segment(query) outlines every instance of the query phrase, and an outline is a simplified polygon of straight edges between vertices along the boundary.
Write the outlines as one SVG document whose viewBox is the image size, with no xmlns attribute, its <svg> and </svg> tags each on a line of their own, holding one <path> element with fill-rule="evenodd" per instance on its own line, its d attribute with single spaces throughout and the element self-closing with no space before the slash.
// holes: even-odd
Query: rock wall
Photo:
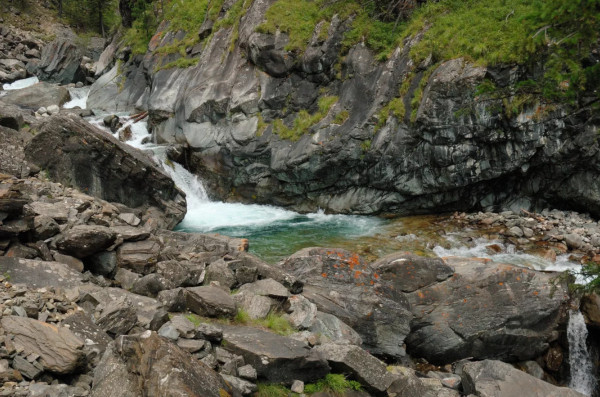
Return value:
<svg viewBox="0 0 600 397">
<path fill-rule="evenodd" d="M 268 35 L 256 31 L 272 1 L 254 1 L 237 27 L 215 31 L 205 45 L 190 48 L 187 56 L 198 60 L 196 67 L 160 69 L 181 55 L 160 55 L 154 51 L 183 37 L 183 32 L 169 32 L 163 23 L 144 56 L 122 56 L 115 66 L 94 84 L 87 107 L 111 111 L 148 109 L 156 141 L 188 145 L 188 166 L 203 177 L 215 197 L 276 204 L 304 212 L 322 208 L 332 212 L 368 214 L 387 212 L 406 214 L 458 210 L 541 207 L 547 205 L 576 208 L 600 215 L 599 151 L 597 142 L 598 114 L 583 111 L 571 113 L 566 109 L 533 104 L 513 112 L 510 103 L 489 95 L 475 95 L 479 85 L 487 79 L 507 93 L 518 81 L 530 78 L 533 72 L 518 66 L 489 68 L 473 65 L 463 59 L 415 65 L 408 54 L 419 36 L 409 39 L 384 62 L 377 61 L 365 45 L 359 44 L 342 53 L 342 38 L 348 22 L 333 17 L 326 39 L 319 36 L 320 24 L 303 54 L 284 50 L 289 38 L 283 33 Z M 299 140 L 282 139 L 273 131 L 278 119 L 290 127 L 302 115 L 301 110 L 316 114 L 320 97 L 335 96 L 336 101 L 318 122 L 307 128 Z M 382 112 L 392 100 L 398 115 Z"/>
</svg>

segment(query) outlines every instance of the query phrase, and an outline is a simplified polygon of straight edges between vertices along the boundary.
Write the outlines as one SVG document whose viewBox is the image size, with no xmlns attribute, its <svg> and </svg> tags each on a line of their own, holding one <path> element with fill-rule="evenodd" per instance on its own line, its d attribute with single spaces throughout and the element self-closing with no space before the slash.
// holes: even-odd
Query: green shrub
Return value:
<svg viewBox="0 0 600 397">
<path fill-rule="evenodd" d="M 258 383 L 257 386 L 257 391 L 253 395 L 253 397 L 286 397 L 290 396 L 291 392 L 290 390 L 281 385 Z"/>
<path fill-rule="evenodd" d="M 347 380 L 345 376 L 341 374 L 329 374 L 314 384 L 309 384 L 305 385 L 305 393 L 310 395 L 319 392 L 327 392 L 335 394 L 343 393 L 350 390 L 360 391 L 362 388 L 359 382 Z"/>
</svg>

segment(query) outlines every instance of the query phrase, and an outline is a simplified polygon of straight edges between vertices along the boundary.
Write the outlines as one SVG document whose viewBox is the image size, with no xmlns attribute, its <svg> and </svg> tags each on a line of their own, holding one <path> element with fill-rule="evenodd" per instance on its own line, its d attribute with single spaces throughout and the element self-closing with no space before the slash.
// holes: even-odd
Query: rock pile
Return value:
<svg viewBox="0 0 600 397">
<path fill-rule="evenodd" d="M 490 231 L 507 242 L 527 251 L 541 255 L 551 260 L 555 260 L 557 254 L 571 253 L 575 257 L 583 261 L 589 261 L 600 262 L 600 223 L 588 215 L 571 211 L 565 211 L 545 209 L 539 213 L 533 213 L 526 211 L 517 212 L 509 211 L 498 213 L 491 213 L 455 214 L 452 219 L 456 222 L 470 225 L 480 229 Z M 494 250 L 494 246 L 489 249 Z"/>
<path fill-rule="evenodd" d="M 26 67 L 27 63 L 40 59 L 43 45 L 42 41 L 33 37 L 30 33 L 14 29 L 10 29 L 6 26 L 0 25 L 0 83 L 9 83 L 17 80 L 26 78 L 28 74 Z"/>
</svg>

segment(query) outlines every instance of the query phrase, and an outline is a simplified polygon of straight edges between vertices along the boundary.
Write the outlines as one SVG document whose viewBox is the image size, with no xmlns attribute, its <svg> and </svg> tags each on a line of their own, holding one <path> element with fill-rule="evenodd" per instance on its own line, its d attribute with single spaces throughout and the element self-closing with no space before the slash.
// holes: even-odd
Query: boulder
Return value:
<svg viewBox="0 0 600 397">
<path fill-rule="evenodd" d="M 259 377 L 264 378 L 273 383 L 290 383 L 295 380 L 301 380 L 306 383 L 312 382 L 325 376 L 329 371 L 329 367 L 326 361 L 316 352 L 312 350 L 304 343 L 265 331 L 247 327 L 225 326 L 223 332 L 223 348 L 235 354 L 243 356 L 245 363 L 252 365 L 256 370 Z"/>
<path fill-rule="evenodd" d="M 256 295 L 247 291 L 243 291 L 234 295 L 233 298 L 239 308 L 244 310 L 252 319 L 265 319 L 271 310 L 277 307 L 278 303 L 273 299 L 266 296 Z"/>
<path fill-rule="evenodd" d="M 77 225 L 65 232 L 56 244 L 58 249 L 62 252 L 72 255 L 78 258 L 83 258 L 100 252 L 111 246 L 116 241 L 116 234 L 109 228 L 103 226 L 91 225 Z"/>
<path fill-rule="evenodd" d="M 509 361 L 522 361 L 536 358 L 546 351 L 556 334 L 560 320 L 570 298 L 565 281 L 557 281 L 557 274 L 535 271 L 520 267 L 494 263 L 487 260 L 459 259 L 452 262 L 456 273 L 447 280 L 417 290 L 408 295 L 412 311 L 415 317 L 411 324 L 412 330 L 406 341 L 409 353 L 415 356 L 425 357 L 430 363 L 445 364 L 464 358 L 473 357 L 477 359 L 498 358 Z"/>
<path fill-rule="evenodd" d="M 445 264 L 442 259 L 434 258 L 429 258 L 400 252 L 388 255 L 372 263 L 371 266 L 379 275 L 381 280 L 389 282 L 395 291 L 412 292 L 416 290 L 447 279 L 454 274 L 454 269 Z"/>
<path fill-rule="evenodd" d="M 167 280 L 168 280 L 176 287 L 191 287 L 200 285 L 204 279 L 205 269 L 206 266 L 202 263 L 196 263 L 188 261 L 178 261 L 173 260 L 169 261 L 165 261 L 157 263 L 157 273 Z"/>
<path fill-rule="evenodd" d="M 9 91 L 7 94 L 2 97 L 2 102 L 14 105 L 34 111 L 38 110 L 41 107 L 48 107 L 54 105 L 61 106 L 70 99 L 69 91 L 64 87 L 45 82 L 40 82 L 31 86 L 18 90 Z"/>
<path fill-rule="evenodd" d="M 199 287 L 185 288 L 185 302 L 187 309 L 201 316 L 214 317 L 224 317 L 233 318 L 237 313 L 235 303 L 231 295 L 216 287 L 210 286 L 203 286 Z"/>
<path fill-rule="evenodd" d="M 286 317 L 293 327 L 301 329 L 307 329 L 314 325 L 317 312 L 317 306 L 301 295 L 291 295 L 286 301 L 283 306 L 283 308 L 287 313 Z"/>
<path fill-rule="evenodd" d="M 67 328 L 38 321 L 33 319 L 11 316 L 2 317 L 1 324 L 5 332 L 10 335 L 15 346 L 23 351 L 27 354 L 35 354 L 39 356 L 40 362 L 43 365 L 44 369 L 57 374 L 70 374 L 80 369 L 85 363 L 85 356 L 83 351 L 84 343 Z"/>
<path fill-rule="evenodd" d="M 387 370 L 385 364 L 358 346 L 333 344 L 332 343 L 315 347 L 314 350 L 318 352 L 329 364 L 333 372 L 349 374 L 353 378 L 357 380 L 369 390 L 379 393 L 384 393 L 396 378 Z"/>
<path fill-rule="evenodd" d="M 283 300 L 288 298 L 290 294 L 286 288 L 280 283 L 272 279 L 269 278 L 265 279 L 259 280 L 252 283 L 242 285 L 239 289 L 240 292 L 249 292 L 255 295 L 265 296 L 277 299 Z"/>
<path fill-rule="evenodd" d="M 587 324 L 595 326 L 600 328 L 600 296 L 595 293 L 585 294 L 581 301 L 581 310 L 585 317 Z"/>
<path fill-rule="evenodd" d="M 0 106 L 0 173 L 9 174 L 20 178 L 24 178 L 28 176 L 32 173 L 30 164 L 25 159 L 24 148 L 27 141 L 30 137 L 27 137 L 25 132 L 21 131 L 17 131 L 20 124 L 13 124 L 10 118 L 3 117 L 2 110 Z M 7 127 L 2 125 L 9 125 Z M 16 127 L 14 130 L 12 127 Z"/>
<path fill-rule="evenodd" d="M 63 320 L 61 324 L 69 327 L 69 330 L 85 343 L 84 350 L 88 361 L 95 365 L 101 357 L 109 344 L 112 340 L 108 334 L 95 323 L 92 320 L 90 316 L 81 311 L 79 311 L 69 315 Z"/>
<path fill-rule="evenodd" d="M 492 360 L 483 360 L 485 361 L 467 363 L 463 367 L 461 376 L 464 390 L 466 394 L 473 394 L 482 397 L 510 397 L 522 395 L 525 390 L 528 396 L 535 397 L 583 397 L 584 395 L 574 390 L 563 387 L 558 387 L 536 378 L 509 365 L 500 361 Z"/>
<path fill-rule="evenodd" d="M 222 397 L 226 396 L 239 397 L 239 392 L 235 391 L 214 371 L 187 352 L 168 340 L 160 337 L 155 332 L 147 331 L 141 334 L 132 336 L 121 336 L 106 351 L 100 363 L 94 371 L 94 380 L 91 393 L 91 397 L 114 397 L 126 395 L 136 396 L 140 395 L 172 397 L 180 396 L 201 397 Z"/>
<path fill-rule="evenodd" d="M 132 242 L 126 242 L 119 247 L 117 251 L 117 261 L 119 267 L 128 269 L 143 275 L 151 273 L 155 271 L 159 255 L 161 248 L 159 243 L 151 238 L 147 240 Z"/>
<path fill-rule="evenodd" d="M 137 322 L 136 312 L 130 301 L 123 297 L 123 298 L 104 303 L 98 306 L 97 309 L 99 312 L 95 320 L 97 325 L 110 335 L 117 336 L 125 334 L 135 326 Z"/>
<path fill-rule="evenodd" d="M 413 316 L 408 309 L 409 305 L 401 291 L 394 291 L 393 286 L 383 282 L 378 272 L 367 264 L 356 254 L 344 250 L 321 248 L 306 248 L 292 255 L 282 263 L 282 269 L 290 273 L 304 283 L 303 296 L 316 305 L 319 311 L 333 315 L 358 332 L 366 349 L 375 354 L 382 354 L 401 359 L 405 354 L 403 347 L 405 337 L 409 334 L 411 321 Z"/>
<path fill-rule="evenodd" d="M 144 276 L 136 280 L 133 285 L 131 291 L 137 294 L 152 297 L 156 297 L 159 292 L 165 290 L 173 289 L 175 287 L 171 282 L 160 275 L 155 273 Z"/>
<path fill-rule="evenodd" d="M 85 81 L 85 74 L 80 65 L 82 56 L 82 51 L 69 39 L 59 38 L 42 47 L 41 58 L 39 63 L 31 63 L 28 66 L 29 71 L 38 76 L 41 80 L 58 83 L 64 85 L 81 81 Z"/>
<path fill-rule="evenodd" d="M 335 316 L 330 314 L 317 311 L 314 322 L 309 329 L 313 334 L 321 335 L 327 338 L 334 343 L 345 344 L 362 345 L 362 340 L 360 336 L 357 332 Z"/>
<path fill-rule="evenodd" d="M 50 178 L 63 184 L 73 186 L 91 195 L 109 201 L 122 203 L 129 207 L 147 209 L 152 206 L 160 209 L 165 227 L 172 228 L 183 219 L 186 211 L 184 193 L 178 189 L 169 177 L 143 153 L 120 142 L 113 137 L 80 119 L 66 115 L 57 115 L 51 117 L 40 126 L 40 132 L 30 141 L 25 150 L 27 158 L 33 163 L 47 171 Z"/>
</svg>

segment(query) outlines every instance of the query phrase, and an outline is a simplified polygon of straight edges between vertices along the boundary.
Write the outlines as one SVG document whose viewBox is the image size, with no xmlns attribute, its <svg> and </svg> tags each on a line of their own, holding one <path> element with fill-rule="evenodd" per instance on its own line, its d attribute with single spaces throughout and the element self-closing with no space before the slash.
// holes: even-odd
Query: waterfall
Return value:
<svg viewBox="0 0 600 397">
<path fill-rule="evenodd" d="M 87 99 L 90 89 L 89 85 L 88 87 L 79 87 L 81 88 L 71 87 L 70 86 L 69 91 L 71 98 L 71 100 L 67 102 L 62 107 L 66 109 L 71 109 L 77 107 L 82 109 L 86 109 L 86 105 Z"/>
<path fill-rule="evenodd" d="M 587 396 L 591 396 L 596 387 L 596 380 L 593 373 L 593 364 L 587 346 L 586 341 L 588 333 L 584 318 L 580 311 L 571 310 L 569 314 L 569 319 L 567 331 L 569 346 L 569 361 L 571 376 L 569 387 Z"/>
</svg>

